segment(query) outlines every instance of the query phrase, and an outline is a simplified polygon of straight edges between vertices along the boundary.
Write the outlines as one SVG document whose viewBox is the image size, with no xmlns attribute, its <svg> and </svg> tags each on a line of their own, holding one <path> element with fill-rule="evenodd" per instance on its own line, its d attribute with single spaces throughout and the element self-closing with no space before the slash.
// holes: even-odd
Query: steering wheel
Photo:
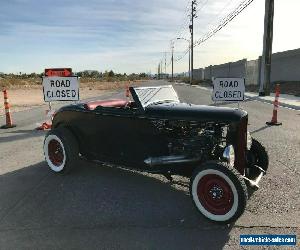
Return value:
<svg viewBox="0 0 300 250">
<path fill-rule="evenodd" d="M 125 104 L 124 108 L 126 109 L 130 109 L 131 103 L 131 101 L 129 101 Z"/>
</svg>

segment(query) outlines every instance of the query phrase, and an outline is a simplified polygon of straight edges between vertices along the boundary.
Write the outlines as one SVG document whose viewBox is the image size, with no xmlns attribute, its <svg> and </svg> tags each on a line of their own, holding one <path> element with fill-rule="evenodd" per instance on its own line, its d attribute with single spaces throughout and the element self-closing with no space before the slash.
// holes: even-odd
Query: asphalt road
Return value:
<svg viewBox="0 0 300 250">
<path fill-rule="evenodd" d="M 260 184 L 261 188 L 251 196 L 244 214 L 233 226 L 218 226 L 203 219 L 194 208 L 188 193 L 188 179 L 176 177 L 174 183 L 168 182 L 163 176 L 144 174 L 101 166 L 81 160 L 80 166 L 67 176 L 60 176 L 49 171 L 43 158 L 42 147 L 45 131 L 35 131 L 36 123 L 41 122 L 45 111 L 39 108 L 12 114 L 18 127 L 7 130 L 0 130 L 0 249 L 206 249 L 239 249 L 239 234 L 282 234 L 297 234 L 299 240 L 300 214 L 300 190 L 299 186 L 300 168 L 300 111 L 283 108 L 279 108 L 279 119 L 284 125 L 277 127 L 266 127 L 265 122 L 271 119 L 272 106 L 258 101 L 247 100 L 240 106 L 249 112 L 249 128 L 253 137 L 263 142 L 270 154 L 270 169 Z M 182 101 L 197 104 L 211 104 L 209 91 L 194 87 L 174 84 Z M 124 96 L 124 91 L 103 94 L 99 99 Z M 153 81 L 144 85 L 169 84 L 162 81 Z M 0 117 L 0 122 L 4 122 L 4 117 Z"/>
</svg>

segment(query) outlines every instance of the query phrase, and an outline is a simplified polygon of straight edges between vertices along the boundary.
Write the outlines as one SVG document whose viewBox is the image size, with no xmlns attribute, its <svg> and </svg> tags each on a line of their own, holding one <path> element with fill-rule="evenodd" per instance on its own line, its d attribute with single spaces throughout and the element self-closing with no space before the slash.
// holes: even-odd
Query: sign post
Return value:
<svg viewBox="0 0 300 250">
<path fill-rule="evenodd" d="M 213 85 L 212 100 L 216 102 L 221 101 L 237 101 L 239 106 L 239 102 L 244 100 L 245 84 L 245 79 L 243 78 L 214 78 L 213 81 Z"/>
</svg>

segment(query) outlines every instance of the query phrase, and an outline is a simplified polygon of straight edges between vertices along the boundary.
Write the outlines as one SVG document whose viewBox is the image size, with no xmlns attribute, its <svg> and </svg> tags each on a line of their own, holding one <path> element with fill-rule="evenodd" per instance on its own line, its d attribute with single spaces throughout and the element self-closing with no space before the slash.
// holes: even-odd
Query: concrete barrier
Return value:
<svg viewBox="0 0 300 250">
<path fill-rule="evenodd" d="M 234 62 L 230 62 L 218 65 L 211 65 L 204 68 L 196 69 L 194 71 L 194 75 L 196 80 L 210 80 L 214 77 L 241 77 L 246 79 L 246 85 L 258 85 L 260 77 L 260 70 L 261 56 L 257 60 L 250 60 L 244 59 Z M 300 47 L 299 49 L 291 50 L 272 54 L 271 77 L 271 82 L 290 81 L 300 81 Z"/>
</svg>

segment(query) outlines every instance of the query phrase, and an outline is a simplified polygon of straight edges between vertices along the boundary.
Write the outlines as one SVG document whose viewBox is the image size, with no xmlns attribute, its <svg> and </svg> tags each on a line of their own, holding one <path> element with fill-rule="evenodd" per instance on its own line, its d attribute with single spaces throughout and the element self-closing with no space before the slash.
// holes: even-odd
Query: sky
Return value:
<svg viewBox="0 0 300 250">
<path fill-rule="evenodd" d="M 177 36 L 189 39 L 188 18 L 190 0 L 84 0 L 0 0 L 0 72 L 9 73 L 26 72 L 42 72 L 44 68 L 59 67 L 71 67 L 75 72 L 85 70 L 96 70 L 100 71 L 111 70 L 122 73 L 156 72 L 159 61 L 164 58 L 164 52 L 167 52 L 167 72 L 170 72 L 170 40 L 175 39 L 174 49 L 175 59 L 180 57 L 187 46 L 187 42 L 183 40 L 176 40 Z M 245 10 L 224 28 L 206 42 L 196 47 L 194 51 L 194 68 L 233 61 L 245 58 L 256 59 L 262 52 L 263 27 L 264 15 L 264 0 L 254 0 Z M 275 0 L 273 52 L 295 49 L 300 47 L 299 18 L 300 0 Z M 194 24 L 195 42 L 206 33 L 218 24 L 220 20 L 231 12 L 241 0 L 198 0 L 197 11 L 197 17 Z M 174 72 L 182 72 L 188 70 L 188 55 L 174 63 Z"/>
</svg>

